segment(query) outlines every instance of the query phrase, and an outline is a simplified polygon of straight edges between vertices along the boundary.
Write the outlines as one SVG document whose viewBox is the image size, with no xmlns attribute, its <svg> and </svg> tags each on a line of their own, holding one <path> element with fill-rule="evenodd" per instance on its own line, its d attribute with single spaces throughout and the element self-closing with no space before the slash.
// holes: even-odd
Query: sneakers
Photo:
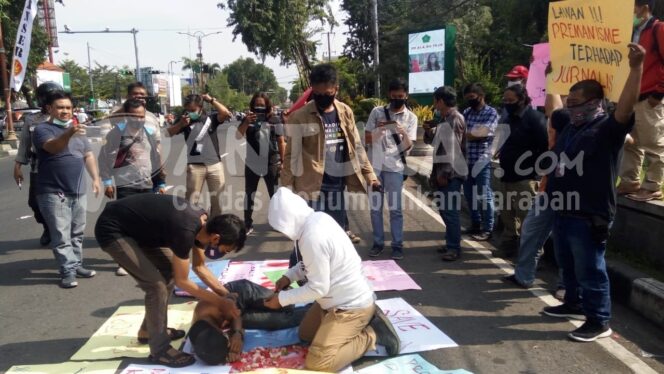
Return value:
<svg viewBox="0 0 664 374">
<path fill-rule="evenodd" d="M 481 230 L 480 225 L 477 225 L 473 224 L 472 227 L 469 228 L 463 231 L 463 234 L 466 235 L 476 235 L 481 233 Z"/>
<path fill-rule="evenodd" d="M 395 356 L 399 354 L 400 350 L 400 340 L 393 326 L 387 317 L 377 305 L 376 308 L 375 315 L 369 324 L 376 334 L 376 344 L 381 345 L 385 347 L 389 356 Z"/>
<path fill-rule="evenodd" d="M 369 256 L 372 257 L 378 257 L 383 251 L 383 247 L 375 245 L 374 245 L 370 251 L 369 252 Z"/>
<path fill-rule="evenodd" d="M 586 318 L 581 307 L 575 306 L 571 306 L 567 304 L 563 304 L 553 307 L 547 307 L 543 308 L 542 312 L 549 316 L 560 318 L 566 318 L 584 321 Z"/>
<path fill-rule="evenodd" d="M 118 267 L 115 272 L 116 276 L 127 276 L 129 273 L 122 267 Z"/>
<path fill-rule="evenodd" d="M 448 249 L 446 245 L 442 245 L 436 249 L 437 253 L 442 254 L 446 254 L 448 251 Z"/>
<path fill-rule="evenodd" d="M 404 258 L 403 254 L 403 250 L 400 248 L 393 248 L 392 252 L 391 257 L 393 260 L 401 260 Z"/>
<path fill-rule="evenodd" d="M 512 284 L 517 286 L 521 288 L 528 289 L 532 287 L 532 285 L 528 285 L 518 280 L 514 274 L 506 276 L 505 276 L 501 278 L 503 282 Z"/>
<path fill-rule="evenodd" d="M 349 231 L 346 232 L 348 236 L 352 243 L 357 244 L 361 242 L 361 238 L 349 230 Z"/>
<path fill-rule="evenodd" d="M 84 267 L 77 267 L 75 275 L 79 278 L 91 278 L 95 276 L 96 275 L 96 271 L 83 268 Z"/>
<path fill-rule="evenodd" d="M 50 234 L 47 227 L 45 227 L 43 232 L 40 238 L 40 244 L 42 247 L 46 247 L 51 241 Z"/>
<path fill-rule="evenodd" d="M 70 274 L 63 276 L 60 283 L 60 287 L 65 289 L 74 288 L 78 286 L 78 282 L 76 280 L 76 274 L 74 273 L 75 274 Z"/>
<path fill-rule="evenodd" d="M 567 335 L 572 340 L 580 342 L 592 342 L 600 338 L 604 338 L 608 337 L 612 335 L 612 330 L 608 324 L 603 324 L 595 322 L 590 321 L 586 321 L 582 326 Z"/>
<path fill-rule="evenodd" d="M 492 233 L 490 232 L 482 232 L 478 234 L 471 235 L 471 238 L 476 241 L 487 241 L 491 239 L 492 237 Z"/>
</svg>

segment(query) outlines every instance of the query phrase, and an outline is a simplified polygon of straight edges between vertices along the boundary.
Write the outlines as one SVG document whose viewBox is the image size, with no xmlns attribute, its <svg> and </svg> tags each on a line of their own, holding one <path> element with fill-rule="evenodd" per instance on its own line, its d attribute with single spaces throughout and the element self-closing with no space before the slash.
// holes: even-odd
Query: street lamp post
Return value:
<svg viewBox="0 0 664 374">
<path fill-rule="evenodd" d="M 199 61 L 199 78 L 200 76 L 199 83 L 199 89 L 201 92 L 204 90 L 203 73 L 203 66 L 202 43 L 202 39 L 208 36 L 222 33 L 221 31 L 210 33 L 204 33 L 201 31 L 197 31 L 193 33 L 185 32 L 178 32 L 178 34 L 186 35 L 190 37 L 194 37 L 197 38 L 199 53 L 198 51 L 197 57 Z M 192 69 L 193 71 L 193 66 Z"/>
<path fill-rule="evenodd" d="M 169 78 L 169 104 L 173 103 L 174 101 L 173 97 L 175 96 L 175 91 L 173 81 L 173 67 L 172 69 L 173 64 L 179 63 L 183 61 L 177 61 L 173 60 L 169 62 L 168 66 L 169 66 L 168 70 Z"/>
</svg>

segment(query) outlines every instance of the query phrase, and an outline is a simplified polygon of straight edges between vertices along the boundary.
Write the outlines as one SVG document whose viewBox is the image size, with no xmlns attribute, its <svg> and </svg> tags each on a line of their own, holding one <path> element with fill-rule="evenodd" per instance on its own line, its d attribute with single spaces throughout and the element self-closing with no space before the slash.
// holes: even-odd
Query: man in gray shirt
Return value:
<svg viewBox="0 0 664 374">
<path fill-rule="evenodd" d="M 32 144 L 32 135 L 36 126 L 39 124 L 47 121 L 49 117 L 46 106 L 49 95 L 58 92 L 64 92 L 62 87 L 58 84 L 54 82 L 46 82 L 38 86 L 36 93 L 41 112 L 24 116 L 24 124 L 22 128 L 21 133 L 18 151 L 15 160 L 14 173 L 14 178 L 19 188 L 22 188 L 23 178 L 22 165 L 30 165 L 30 173 L 28 205 L 33 211 L 35 219 L 39 224 L 43 225 L 43 232 L 40 239 L 41 246 L 47 246 L 51 240 L 48 227 L 39 209 L 36 198 L 35 187 L 37 183 L 37 157 L 36 152 Z"/>
</svg>

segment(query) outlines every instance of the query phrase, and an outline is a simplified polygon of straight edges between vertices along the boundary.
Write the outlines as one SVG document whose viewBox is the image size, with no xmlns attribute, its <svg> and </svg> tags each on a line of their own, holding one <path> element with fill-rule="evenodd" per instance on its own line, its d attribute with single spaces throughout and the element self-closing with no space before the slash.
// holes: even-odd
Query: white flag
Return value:
<svg viewBox="0 0 664 374">
<path fill-rule="evenodd" d="M 13 53 L 13 57 L 10 80 L 10 87 L 16 91 L 19 91 L 22 85 L 26 73 L 30 49 L 32 28 L 33 22 L 37 13 L 37 0 L 26 0 L 23 12 L 17 32 L 15 45 Z"/>
</svg>

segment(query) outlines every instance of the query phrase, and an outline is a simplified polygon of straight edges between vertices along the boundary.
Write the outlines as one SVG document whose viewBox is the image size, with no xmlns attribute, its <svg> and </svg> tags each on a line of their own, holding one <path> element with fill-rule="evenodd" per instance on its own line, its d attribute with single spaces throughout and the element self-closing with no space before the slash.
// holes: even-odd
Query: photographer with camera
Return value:
<svg viewBox="0 0 664 374">
<path fill-rule="evenodd" d="M 239 134 L 245 137 L 248 144 L 245 165 L 245 189 L 244 218 L 248 235 L 253 231 L 253 222 L 252 217 L 255 197 L 259 180 L 264 179 L 270 198 L 274 195 L 280 172 L 283 167 L 282 161 L 284 157 L 286 146 L 284 135 L 284 126 L 279 116 L 274 113 L 271 101 L 266 93 L 255 93 L 250 102 L 250 108 L 238 129 Z"/>
</svg>

